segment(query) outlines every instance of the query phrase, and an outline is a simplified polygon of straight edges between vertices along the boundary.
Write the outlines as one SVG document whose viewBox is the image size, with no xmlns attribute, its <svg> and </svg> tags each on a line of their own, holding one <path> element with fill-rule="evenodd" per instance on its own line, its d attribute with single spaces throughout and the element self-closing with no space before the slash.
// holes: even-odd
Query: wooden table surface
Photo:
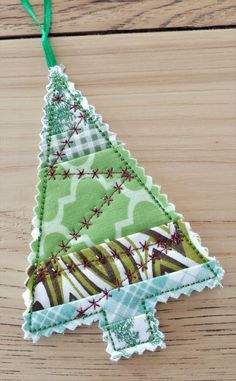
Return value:
<svg viewBox="0 0 236 381">
<path fill-rule="evenodd" d="M 110 126 L 127 145 L 132 154 L 168 195 L 170 199 L 201 236 L 204 244 L 209 247 L 211 255 L 217 257 L 226 271 L 222 288 L 208 290 L 157 305 L 160 328 L 166 335 L 167 350 L 152 352 L 113 364 L 109 359 L 96 324 L 42 339 L 35 345 L 24 340 L 21 328 L 24 305 L 21 295 L 24 289 L 24 283 L 35 191 L 41 111 L 47 78 L 47 73 L 37 29 L 14 1 L 3 0 L 0 26 L 0 104 L 1 146 L 0 187 L 1 195 L 0 310 L 0 380 L 20 380 L 139 381 L 144 380 L 221 381 L 228 380 L 235 381 L 236 363 L 236 273 L 235 237 L 236 205 L 235 199 L 236 179 L 235 153 L 236 143 L 236 34 L 235 28 L 189 31 L 188 26 L 221 26 L 234 24 L 236 19 L 232 1 L 179 1 L 160 1 L 159 8 L 156 1 L 81 1 L 81 10 L 77 1 L 57 2 L 52 42 L 59 63 L 63 62 L 71 79 L 103 116 Z M 132 33 L 112 34 L 118 30 L 132 30 Z M 136 29 L 157 29 L 151 32 L 139 33 Z M 169 27 L 177 28 L 174 32 L 157 30 Z M 96 31 L 105 31 L 107 35 L 94 35 Z M 71 37 L 62 35 L 71 31 Z M 184 27 L 186 31 L 180 31 L 177 27 Z M 28 38 L 33 33 L 35 38 Z"/>
</svg>

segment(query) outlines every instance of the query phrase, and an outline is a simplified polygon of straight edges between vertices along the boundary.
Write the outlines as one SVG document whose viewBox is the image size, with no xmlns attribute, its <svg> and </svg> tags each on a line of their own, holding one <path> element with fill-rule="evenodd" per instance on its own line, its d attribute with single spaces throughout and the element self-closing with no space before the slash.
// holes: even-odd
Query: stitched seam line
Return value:
<svg viewBox="0 0 236 381">
<path fill-rule="evenodd" d="M 38 264 L 40 247 L 42 232 L 42 228 L 44 209 L 45 208 L 46 194 L 48 181 L 47 172 L 45 171 L 43 178 L 42 185 L 43 189 L 42 200 L 40 200 L 40 212 L 39 216 L 40 216 L 39 236 L 37 240 L 37 248 L 36 257 L 35 259 Z M 50 110 L 50 112 L 48 120 L 49 134 L 47 138 L 47 149 L 46 162 L 46 166 L 50 165 L 49 164 L 49 157 L 51 146 L 51 138 L 52 128 L 51 124 L 52 122 L 52 118 L 51 116 L 55 106 L 53 102 L 52 106 L 52 110 Z M 32 310 L 35 297 L 36 279 L 36 274 L 34 273 L 33 283 L 32 290 L 32 302 L 31 302 L 29 314 L 30 314 L 30 321 L 29 326 L 31 331 L 32 325 Z M 41 180 L 42 179 L 39 179 L 39 185 Z M 40 194 L 40 190 L 39 189 L 38 194 Z"/>
<path fill-rule="evenodd" d="M 77 136 L 79 131 L 80 132 L 84 132 L 84 131 L 83 127 L 80 127 L 78 132 L 77 132 L 75 131 L 73 131 L 71 135 L 69 135 L 67 143 L 60 141 L 62 142 L 59 142 L 59 146 L 57 148 L 57 143 L 56 146 L 51 145 L 49 153 L 49 160 L 51 156 L 54 155 L 58 148 L 59 152 L 61 152 L 62 153 L 66 146 L 67 144 L 69 148 L 70 148 L 68 144 L 71 144 L 75 141 L 70 141 L 71 138 L 76 132 Z M 44 149 L 47 144 L 45 144 L 45 141 L 41 141 L 43 142 L 40 145 L 41 150 L 42 148 L 42 152 L 39 153 L 42 154 Z M 68 131 L 72 131 L 70 130 L 65 130 L 65 131 L 61 133 L 60 134 L 61 135 L 64 133 L 67 135 L 64 137 L 64 141 L 66 139 L 68 135 Z M 60 164 L 62 163 L 52 163 L 53 159 L 54 161 L 55 159 L 54 157 L 51 162 L 49 164 L 55 165 L 56 166 Z M 51 138 L 53 141 L 53 136 L 55 136 L 60 135 L 58 134 L 54 135 L 52 133 Z M 58 143 L 59 139 L 55 138 L 56 142 Z M 63 145 L 65 145 L 65 147 L 63 148 L 60 147 Z M 46 140 L 49 135 L 45 137 L 45 140 Z M 56 157 L 56 161 L 58 160 Z M 62 151 L 60 150 L 62 149 Z M 62 138 L 63 140 L 63 137 Z M 63 161 L 62 162 L 63 164 Z"/>
<path fill-rule="evenodd" d="M 99 125 L 97 125 L 97 120 L 100 124 L 100 121 L 98 121 L 98 115 L 97 118 L 95 112 L 88 110 L 84 109 L 79 98 L 74 94 L 71 92 L 68 86 L 68 80 L 66 84 L 65 83 L 65 88 L 73 100 L 78 104 L 82 111 L 87 116 L 91 117 L 92 120 L 94 124 L 94 127 L 97 128 L 100 133 L 107 142 L 108 144 L 120 158 L 130 169 L 135 176 L 138 182 L 144 187 L 151 197 L 159 206 L 164 213 L 169 219 L 171 221 L 175 224 L 176 228 L 177 229 L 178 229 L 185 238 L 189 245 L 193 248 L 197 255 L 198 255 L 203 259 L 205 259 L 205 256 L 201 254 L 191 242 L 182 230 L 173 219 L 172 217 L 166 210 L 161 203 L 152 192 L 152 191 L 147 188 L 147 187 L 140 178 L 136 171 L 135 170 L 130 164 L 122 155 L 116 147 L 112 143 L 109 138 L 109 130 L 107 131 L 108 137 L 101 129 Z M 213 272 L 214 275 L 216 275 L 210 268 L 208 269 Z"/>
<path fill-rule="evenodd" d="M 112 345 L 114 351 L 118 352 L 131 348 L 137 347 L 140 345 L 148 343 L 153 344 L 157 346 L 161 346 L 161 344 L 163 341 L 161 337 L 160 340 L 157 344 L 157 342 L 153 343 L 154 339 L 154 331 L 151 325 L 150 321 L 150 317 L 148 312 L 147 311 L 145 303 L 143 299 L 141 299 L 141 303 L 142 303 L 144 310 L 144 314 L 142 315 L 145 315 L 147 320 L 149 329 L 151 333 L 151 334 L 147 340 L 145 341 L 140 341 L 139 343 L 132 345 L 128 345 L 125 347 L 119 348 L 117 349 L 114 343 L 114 341 L 112 337 L 112 334 L 110 329 L 110 325 L 114 325 L 118 322 L 116 322 L 109 324 L 105 310 L 102 309 L 100 312 L 102 312 L 105 320 L 107 324 L 107 328 L 106 331 L 108 334 L 110 338 Z M 129 318 L 127 319 L 123 319 L 126 320 L 131 319 L 133 318 Z"/>
<path fill-rule="evenodd" d="M 155 296 L 159 296 L 169 292 L 172 292 L 180 290 L 184 288 L 192 286 L 196 284 L 200 284 L 210 280 L 213 280 L 218 277 L 216 276 L 212 277 L 209 277 L 209 278 L 186 285 L 176 288 L 163 291 L 143 298 L 140 300 L 143 300 L 155 297 Z M 58 323 L 46 326 L 38 329 L 30 330 L 31 333 L 38 332 L 42 331 L 43 330 L 51 328 L 62 325 L 63 324 L 68 323 L 73 321 L 78 320 L 78 319 L 77 315 L 75 318 L 62 321 Z M 100 313 L 100 311 L 97 311 L 81 317 L 79 319 L 86 319 L 86 318 Z"/>
<path fill-rule="evenodd" d="M 113 349 L 117 351 L 116 347 L 115 349 L 115 344 L 110 331 L 108 328 L 107 332 L 110 338 L 110 340 L 112 344 Z M 109 324 L 105 310 L 101 309 L 100 313 L 101 312 L 102 312 L 104 319 L 106 323 L 106 325 L 110 325 Z"/>
<path fill-rule="evenodd" d="M 120 258 L 114 258 L 113 259 L 112 254 L 107 256 L 101 252 L 104 257 L 105 257 L 107 262 L 110 263 L 115 262 L 120 260 Z M 132 254 L 128 255 L 125 251 L 121 251 L 117 253 L 121 258 L 126 257 L 128 258 L 133 255 Z M 89 260 L 89 263 L 98 263 L 98 267 L 103 266 L 103 263 L 98 259 L 92 259 L 94 260 Z M 161 245 L 156 242 L 152 242 L 146 246 L 147 249 L 152 246 L 159 246 Z M 89 265 L 85 266 L 82 262 L 81 264 L 75 264 L 75 268 L 84 267 L 90 268 L 89 267 Z M 56 275 L 55 274 L 55 279 L 58 275 L 59 276 L 65 272 L 71 272 L 67 269 L 62 269 L 61 273 Z M 130 250 L 130 251 L 134 252 L 137 250 L 142 250 L 142 247 L 137 247 Z M 47 274 L 46 277 L 50 277 L 50 274 Z M 73 252 L 65 255 L 65 256 L 71 254 L 73 254 Z M 47 268 L 46 264 L 44 268 L 47 269 Z M 41 265 L 41 263 L 39 263 L 39 268 Z M 163 248 L 159 250 L 163 250 L 165 248 Z M 135 264 L 140 264 L 136 262 L 135 262 Z M 145 265 L 148 262 L 144 262 Z M 63 255 L 61 258 L 63 259 Z"/>
<path fill-rule="evenodd" d="M 154 330 L 152 326 L 150 321 L 150 317 L 147 310 L 146 306 L 145 301 L 141 299 L 141 303 L 143 306 L 145 313 L 149 328 L 149 329 L 151 333 L 150 337 L 149 338 L 146 342 L 150 342 L 150 340 L 154 340 Z M 153 316 L 155 317 L 154 314 L 154 310 L 153 312 Z M 159 325 L 158 328 L 156 328 L 158 331 Z"/>
<path fill-rule="evenodd" d="M 59 153 L 61 154 L 63 153 L 65 148 L 66 148 L 67 143 L 63 143 L 62 148 L 59 146 Z M 50 164 L 55 165 L 56 165 L 56 162 L 57 164 L 59 158 L 58 157 L 54 159 L 54 161 L 52 160 Z M 72 132 L 69 136 L 68 140 L 70 140 L 75 133 L 75 131 L 72 131 Z M 78 122 L 76 127 L 78 128 L 78 127 L 83 119 L 82 117 L 79 122 Z M 49 163 L 49 159 L 48 157 L 48 161 Z M 52 149 L 53 151 L 53 148 Z M 55 151 L 54 152 L 55 154 Z"/>
<path fill-rule="evenodd" d="M 88 173 L 90 172 L 86 173 L 86 172 L 81 176 L 85 176 L 85 175 L 89 176 L 93 176 L 93 173 Z M 56 176 L 62 176 L 64 175 L 63 171 L 62 173 L 55 173 Z M 100 172 L 99 171 L 98 176 L 101 175 L 105 175 L 108 173 L 104 172 Z M 78 172 L 76 173 L 69 172 L 69 175 L 77 175 L 77 176 L 79 175 Z M 117 174 L 115 175 L 121 174 L 121 172 L 113 172 L 113 174 Z M 93 177 L 96 178 L 96 177 L 97 176 Z"/>
<path fill-rule="evenodd" d="M 40 206 L 41 204 L 40 215 L 40 226 L 39 230 L 40 234 L 38 240 L 37 251 L 35 260 L 35 264 L 37 265 L 39 260 L 39 253 L 41 238 L 42 230 L 42 226 L 43 216 L 46 198 L 46 193 L 48 181 L 47 171 L 45 169 L 45 172 L 43 178 L 43 188 L 44 190 L 42 200 Z M 48 121 L 49 129 L 49 134 L 47 138 L 47 153 L 46 168 L 47 170 L 49 167 L 49 158 L 51 146 L 51 135 L 52 131 L 51 120 L 51 114 L 54 110 L 55 103 L 53 103 L 52 111 L 50 108 L 50 113 Z M 32 309 L 35 297 L 36 279 L 36 272 L 34 272 L 33 284 L 32 291 L 32 300 L 30 310 L 30 329 L 32 326 Z M 116 190 L 111 193 L 110 197 L 112 197 L 116 192 Z M 121 183 L 121 185 L 123 185 L 127 179 L 124 179 Z M 90 222 L 95 215 L 92 215 L 90 219 L 89 217 L 89 222 Z M 101 207 L 101 208 L 105 206 L 106 202 L 104 201 Z M 68 244 L 73 238 L 73 237 L 66 243 Z M 58 254 L 63 250 L 61 250 L 56 254 Z M 85 227 L 81 227 L 80 232 L 83 228 Z"/>
<path fill-rule="evenodd" d="M 107 176 L 107 172 L 98 172 L 95 176 L 93 172 L 84 172 L 80 174 L 79 170 L 75 173 L 71 172 L 68 170 L 64 170 L 64 171 L 60 173 L 56 173 L 53 175 L 58 176 L 65 176 L 65 172 L 67 172 L 67 177 L 72 176 L 81 176 L 77 179 L 81 180 L 80 179 L 84 178 L 84 176 L 95 178 L 100 178 L 97 176 L 102 176 L 106 175 Z M 112 176 L 109 176 L 105 178 L 113 178 L 114 175 L 121 175 L 122 173 L 121 171 L 117 171 L 117 172 L 114 171 Z M 50 173 L 47 175 L 50 176 Z"/>
<path fill-rule="evenodd" d="M 108 144 L 120 158 L 129 168 L 135 176 L 138 182 L 144 187 L 151 197 L 156 202 L 167 217 L 174 223 L 176 227 L 181 233 L 185 238 L 188 243 L 194 250 L 202 259 L 205 259 L 205 256 L 201 254 L 191 242 L 185 234 L 179 227 L 170 214 L 168 213 L 160 202 L 151 191 L 147 187 L 140 178 L 136 171 L 130 164 L 121 154 L 118 149 L 114 146 L 110 140 L 97 124 L 97 122 L 95 119 L 94 124 L 94 125 L 98 130 L 107 142 Z M 74 94 L 69 90 L 68 86 L 66 86 L 68 92 L 73 99 L 80 104 L 81 107 L 83 112 L 85 111 L 81 105 L 80 102 Z M 214 275 L 216 275 L 213 271 L 213 270 L 209 268 L 210 272 L 211 270 Z M 90 114 L 93 116 L 93 113 Z"/>
<path fill-rule="evenodd" d="M 113 262 L 112 260 L 120 260 L 118 259 L 120 258 L 115 259 L 115 258 L 113 259 L 112 254 L 111 255 L 107 255 L 102 252 L 101 251 L 102 256 L 104 256 L 108 262 Z M 100 259 L 93 259 L 88 261 L 90 262 L 88 263 L 97 263 L 101 265 L 104 265 L 98 260 Z M 130 257 L 129 256 L 124 250 L 122 250 L 116 254 L 124 256 Z M 159 245 L 155 242 L 152 242 L 145 247 L 149 248 L 151 246 Z M 131 251 L 142 250 L 142 247 L 137 247 L 130 250 Z M 85 265 L 81 264 L 75 264 L 75 267 L 78 268 Z M 70 254 L 74 254 L 73 252 L 71 253 L 65 254 L 65 256 L 69 256 Z M 64 256 L 60 257 L 58 257 L 58 259 L 61 258 L 63 259 Z M 39 265 L 40 267 L 41 263 L 44 264 L 44 262 L 40 262 Z M 63 269 L 66 271 L 67 271 L 67 269 Z M 131 253 L 130 256 L 132 255 Z M 46 264 L 45 267 L 46 269 Z"/>
<path fill-rule="evenodd" d="M 136 268 L 133 272 L 128 275 L 127 274 L 126 272 L 126 277 L 125 277 L 120 281 L 119 282 L 117 286 L 112 288 L 109 291 L 108 289 L 108 294 L 105 294 L 101 296 L 97 301 L 96 299 L 96 303 L 100 302 L 103 298 L 110 294 L 114 289 L 121 288 L 125 287 L 126 286 L 122 284 L 131 277 L 131 280 L 136 274 L 136 270 L 137 272 Z M 138 268 L 138 270 L 143 271 L 148 263 L 153 262 L 153 258 L 150 258 L 150 255 L 149 258 L 149 259 L 143 262 L 139 263 L 135 262 L 137 266 L 140 266 L 140 268 Z M 91 306 L 86 307 L 86 309 L 82 312 L 84 313 L 93 307 L 93 304 L 89 305 Z M 138 282 L 133 282 L 136 283 Z M 178 271 L 180 271 L 179 269 Z"/>
<path fill-rule="evenodd" d="M 96 216 L 96 214 L 93 214 L 86 220 L 90 223 L 93 219 L 95 216 L 98 220 L 100 216 Z M 103 202 L 100 207 L 100 209 L 102 209 L 107 205 L 107 207 L 111 206 L 107 204 L 106 201 L 103 201 Z M 118 191 L 116 190 L 114 190 L 109 196 L 109 197 L 113 197 L 116 194 L 121 194 L 116 192 Z M 69 250 L 69 248 L 65 250 L 63 249 L 61 249 L 54 254 L 56 255 L 60 254 L 63 250 L 66 252 L 66 250 Z M 73 239 L 73 237 L 66 241 L 66 245 L 68 245 Z M 85 230 L 85 226 L 82 226 L 77 232 L 80 233 L 84 228 Z M 121 184 L 122 186 L 125 183 L 126 179 L 122 181 Z M 107 193 L 104 197 L 104 198 L 109 195 Z M 115 200 L 110 200 L 111 202 Z M 89 229 L 88 227 L 87 231 Z"/>
<path fill-rule="evenodd" d="M 124 281 L 129 280 L 129 279 L 131 275 L 131 280 L 134 275 L 136 275 L 136 268 L 135 271 L 128 275 L 126 272 L 126 277 L 125 277 L 120 281 L 119 282 L 116 287 L 114 287 L 109 290 L 108 289 L 108 294 L 105 294 L 100 297 L 96 302 L 97 303 L 103 299 L 105 297 L 110 294 L 112 290 L 123 287 L 125 287 L 123 284 Z M 149 259 L 143 262 L 139 263 L 135 262 L 137 266 L 140 266 L 140 268 L 138 268 L 138 270 L 143 271 L 148 263 L 153 262 L 153 258 L 150 258 L 150 255 L 149 258 Z M 83 310 L 83 314 L 94 306 L 93 305 L 91 302 L 91 305 L 85 308 L 85 310 Z M 133 283 L 138 283 L 136 282 L 135 282 Z M 95 300 L 94 298 L 93 300 Z"/>
<path fill-rule="evenodd" d="M 105 139 L 110 147 L 113 149 L 123 162 L 125 162 L 133 173 L 134 173 L 137 180 L 146 190 L 149 194 L 155 201 L 163 211 L 166 216 L 174 223 L 176 227 L 181 233 L 185 237 L 186 241 L 190 244 L 188 237 L 186 237 L 183 231 L 178 227 L 177 223 L 173 220 L 172 216 L 168 213 L 159 201 L 152 192 L 148 189 L 134 169 L 132 168 L 130 164 L 121 154 L 118 150 L 112 143 L 110 140 L 97 124 L 96 125 L 97 121 L 95 121 L 94 125 Z M 51 146 L 52 129 L 51 122 L 51 118 L 52 110 L 50 110 L 50 114 L 48 122 L 49 126 L 49 136 L 47 140 L 48 146 L 47 151 L 47 155 L 46 166 L 49 167 L 49 157 Z M 32 301 L 30 309 L 30 329 L 32 326 L 32 308 L 34 301 L 36 282 L 36 277 L 33 281 L 32 296 Z M 42 223 L 43 219 L 41 214 L 40 225 L 41 225 L 39 230 L 40 234 L 38 240 L 37 252 L 36 257 L 36 263 L 38 263 L 39 255 L 39 250 L 41 239 Z M 65 87 L 69 94 L 71 95 L 72 99 L 76 100 L 81 107 L 84 112 L 84 109 L 81 105 L 81 103 L 73 93 L 71 93 L 68 87 L 68 84 L 66 84 Z M 44 179 L 45 186 L 45 190 L 43 194 L 44 195 L 43 200 L 43 206 L 40 212 L 43 213 L 45 204 L 46 195 L 46 191 L 48 178 Z M 205 257 L 196 249 L 194 245 L 190 245 L 198 255 L 205 259 Z M 85 110 L 88 115 L 94 117 L 93 112 Z M 207 265 L 210 271 L 216 276 L 218 275 L 212 270 L 208 264 Z M 109 129 L 107 133 L 109 137 Z M 53 105 L 54 107 L 54 102 Z"/>
</svg>

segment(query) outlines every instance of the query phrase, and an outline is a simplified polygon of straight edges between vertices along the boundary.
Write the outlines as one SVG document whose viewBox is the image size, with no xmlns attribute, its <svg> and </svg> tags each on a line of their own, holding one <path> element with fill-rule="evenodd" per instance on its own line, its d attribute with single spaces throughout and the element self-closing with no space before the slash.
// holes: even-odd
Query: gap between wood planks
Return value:
<svg viewBox="0 0 236 381">
<path fill-rule="evenodd" d="M 236 29 L 236 23 L 231 25 L 219 25 L 195 27 L 190 26 L 186 27 L 174 27 L 152 28 L 145 28 L 129 30 L 130 29 L 116 30 L 95 31 L 73 32 L 53 33 L 49 33 L 49 37 L 64 37 L 83 36 L 106 35 L 128 34 L 143 33 L 147 33 L 156 32 L 161 33 L 165 32 L 192 31 L 217 30 Z M 5 36 L 0 36 L 0 40 L 7 40 L 39 38 L 41 37 L 41 33 L 37 33 L 29 35 Z"/>
</svg>

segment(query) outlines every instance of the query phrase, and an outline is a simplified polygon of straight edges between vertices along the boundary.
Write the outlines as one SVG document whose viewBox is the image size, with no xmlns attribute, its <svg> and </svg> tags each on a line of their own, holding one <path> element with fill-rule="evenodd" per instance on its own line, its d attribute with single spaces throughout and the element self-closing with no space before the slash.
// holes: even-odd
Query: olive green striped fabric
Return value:
<svg viewBox="0 0 236 381">
<path fill-rule="evenodd" d="M 107 242 L 102 244 L 60 256 L 53 255 L 45 261 L 42 261 L 37 267 L 31 266 L 28 272 L 29 275 L 28 286 L 31 290 L 35 281 L 35 294 L 33 310 L 38 310 L 65 303 L 75 300 L 98 294 L 109 290 L 156 277 L 168 273 L 181 270 L 207 261 L 207 259 L 193 248 L 191 242 L 191 236 L 184 221 L 179 220 L 177 223 L 170 223 L 112 241 Z M 180 233 L 185 230 L 185 234 Z"/>
</svg>

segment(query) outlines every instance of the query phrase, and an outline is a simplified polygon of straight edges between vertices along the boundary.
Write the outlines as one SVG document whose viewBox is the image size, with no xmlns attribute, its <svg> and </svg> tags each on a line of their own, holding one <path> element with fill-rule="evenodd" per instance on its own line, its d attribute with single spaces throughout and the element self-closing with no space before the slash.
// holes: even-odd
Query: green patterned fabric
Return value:
<svg viewBox="0 0 236 381">
<path fill-rule="evenodd" d="M 48 259 L 40 262 L 36 268 L 33 264 L 28 271 L 29 278 L 26 286 L 31 290 L 35 289 L 33 310 L 39 310 L 83 298 L 116 288 L 139 282 L 200 264 L 208 261 L 205 257 L 203 252 L 198 251 L 193 248 L 193 239 L 184 220 L 179 220 L 175 223 L 170 223 L 156 227 L 118 239 L 80 250 L 70 249 L 69 254 L 59 255 L 54 254 Z"/>
<path fill-rule="evenodd" d="M 72 329 L 83 323 L 88 324 L 95 320 L 99 320 L 99 325 L 103 332 L 103 339 L 109 342 L 107 349 L 113 360 L 129 356 L 133 353 L 141 353 L 146 349 L 153 350 L 158 347 L 164 348 L 164 336 L 158 329 L 158 323 L 154 316 L 155 303 L 161 300 L 162 288 L 168 284 L 174 297 L 178 297 L 184 288 L 183 293 L 189 294 L 194 290 L 200 291 L 206 286 L 215 287 L 223 275 L 222 269 L 208 257 L 207 249 L 201 246 L 200 239 L 191 229 L 167 198 L 138 165 L 136 161 L 118 140 L 94 109 L 68 79 L 59 65 L 50 69 L 41 136 L 38 192 L 34 212 L 30 262 L 24 297 L 27 309 L 24 315 L 24 330 L 26 338 L 31 338 L 35 341 L 42 335 L 48 336 L 55 332 L 63 332 L 66 327 Z M 151 299 L 146 303 L 146 297 L 150 298 L 150 289 L 155 297 L 150 308 Z M 156 286 L 160 292 L 157 300 Z"/>
<path fill-rule="evenodd" d="M 57 160 L 57 162 L 66 161 L 108 148 L 108 143 L 101 135 L 96 128 L 92 126 L 88 129 L 86 124 L 82 127 L 73 127 L 68 131 L 66 131 L 60 134 L 53 135 L 51 139 L 49 159 L 50 164 Z M 45 164 L 47 159 L 47 140 L 44 140 L 41 145 L 42 152 L 40 156 L 43 164 Z M 111 134 L 111 140 L 113 137 L 113 142 L 115 142 L 115 136 Z"/>
<path fill-rule="evenodd" d="M 41 166 L 47 166 L 50 164 L 58 163 L 99 151 L 108 148 L 113 144 L 116 144 L 116 135 L 108 131 L 108 126 L 102 122 L 101 116 L 96 114 L 93 107 L 87 105 L 87 101 L 82 97 L 81 93 L 73 89 L 73 85 L 68 82 L 67 78 L 63 73 L 61 67 L 55 67 L 50 71 L 49 80 L 49 84 L 47 88 L 48 92 L 45 98 L 46 105 L 44 110 L 43 127 L 41 135 L 42 139 L 40 145 L 41 150 L 40 155 Z"/>
<path fill-rule="evenodd" d="M 150 227 L 169 222 L 178 218 L 172 205 L 168 203 L 166 197 L 161 194 L 158 188 L 151 185 L 149 179 L 144 176 L 142 169 L 137 167 L 135 161 L 129 157 L 129 153 L 120 145 L 115 149 L 111 148 L 86 156 L 48 168 L 42 168 L 39 173 L 40 181 L 39 187 L 38 204 L 36 211 L 35 224 L 41 227 L 39 243 L 39 229 L 35 227 L 34 234 L 37 238 L 32 244 L 32 253 L 31 260 L 35 262 L 37 254 L 40 259 L 45 259 L 53 253 L 59 255 L 72 251 L 101 243 L 108 239 L 112 240 Z M 43 220 L 40 220 L 42 208 L 44 208 Z M 73 232 L 77 232 L 78 238 L 73 239 Z M 44 193 L 45 181 L 47 185 Z M 143 188 L 145 183 L 147 189 Z"/>
</svg>

